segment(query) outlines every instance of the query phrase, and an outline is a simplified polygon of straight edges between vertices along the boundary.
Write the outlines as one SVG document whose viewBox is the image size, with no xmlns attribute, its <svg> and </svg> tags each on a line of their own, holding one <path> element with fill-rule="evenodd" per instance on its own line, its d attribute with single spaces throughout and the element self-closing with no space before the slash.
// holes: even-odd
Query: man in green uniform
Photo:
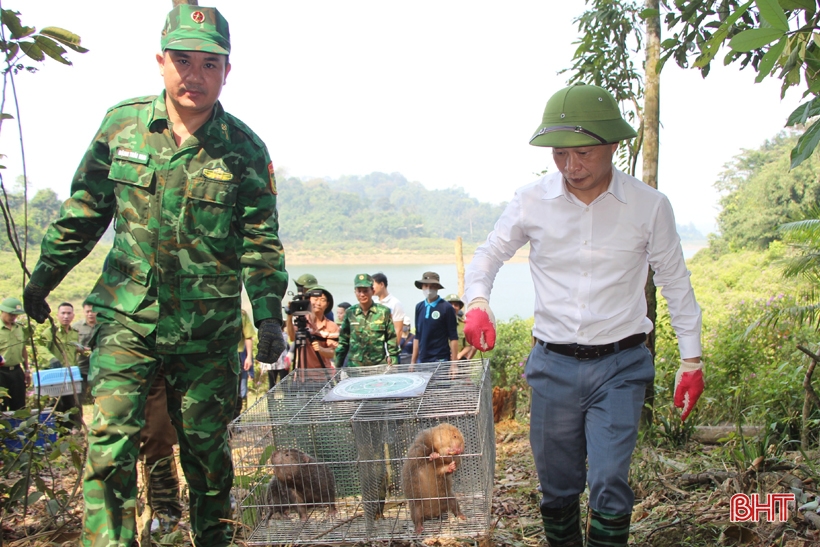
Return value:
<svg viewBox="0 0 820 547">
<path fill-rule="evenodd" d="M 463 302 L 457 294 L 453 293 L 446 296 L 444 299 L 452 305 L 456 313 L 459 350 L 456 359 L 459 360 L 471 359 L 475 354 L 477 350 L 467 342 L 464 332 L 464 328 L 465 322 L 463 310 L 464 306 Z"/>
<path fill-rule="evenodd" d="M 25 395 L 26 385 L 30 383 L 30 377 L 24 331 L 22 326 L 16 322 L 18 316 L 24 314 L 21 302 L 15 298 L 6 298 L 0 304 L 0 318 L 2 322 L 0 326 L 0 387 L 7 388 L 9 397 L 0 400 L 0 410 L 18 410 L 25 407 Z"/>
<path fill-rule="evenodd" d="M 217 100 L 230 70 L 228 23 L 216 9 L 187 5 L 178 5 L 168 14 L 157 59 L 165 89 L 161 95 L 125 101 L 110 109 L 77 170 L 67 202 L 43 239 L 41 256 L 23 296 L 27 314 L 42 323 L 50 311 L 44 297 L 90 252 L 113 218 L 115 237 L 104 271 L 88 299 L 98 313 L 99 325 L 90 362 L 90 382 L 96 399 L 84 475 L 85 514 L 82 544 L 129 547 L 135 542 L 136 461 L 147 393 L 160 366 L 166 375 L 169 416 L 179 436 L 180 458 L 189 488 L 191 529 L 195 546 L 222 546 L 230 544 L 230 491 L 233 473 L 226 430 L 235 408 L 239 370 L 236 347 L 241 335 L 240 294 L 243 282 L 248 292 L 259 331 L 258 357 L 263 361 L 275 360 L 283 349 L 281 301 L 288 282 L 279 234 L 274 171 L 265 145 L 245 124 L 225 112 Z"/>
<path fill-rule="evenodd" d="M 346 356 L 349 358 L 347 366 L 367 366 L 385 363 L 398 364 L 400 351 L 390 309 L 373 301 L 374 290 L 372 277 L 368 274 L 357 274 L 354 279 L 354 286 L 358 303 L 348 308 L 341 326 L 339 340 L 335 355 L 336 365 L 339 369 L 344 365 Z"/>
<path fill-rule="evenodd" d="M 85 404 L 89 400 L 88 385 L 88 376 L 90 357 L 90 347 L 92 336 L 97 325 L 97 313 L 93 311 L 93 306 L 87 301 L 83 303 L 83 319 L 74 323 L 71 327 L 79 333 L 79 343 L 82 348 L 78 354 L 77 365 L 80 370 L 82 381 L 82 386 L 81 403 Z"/>
<path fill-rule="evenodd" d="M 70 325 L 75 318 L 74 306 L 68 302 L 63 302 L 58 307 L 56 331 L 46 330 L 47 347 L 53 357 L 50 363 L 50 368 L 69 367 L 74 367 L 78 365 L 78 358 L 81 352 L 79 344 L 79 332 Z M 56 406 L 58 412 L 69 412 L 74 410 L 70 417 L 70 421 L 66 420 L 63 425 L 68 428 L 74 427 L 78 429 L 82 428 L 83 424 L 81 393 L 71 393 L 60 396 Z"/>
</svg>

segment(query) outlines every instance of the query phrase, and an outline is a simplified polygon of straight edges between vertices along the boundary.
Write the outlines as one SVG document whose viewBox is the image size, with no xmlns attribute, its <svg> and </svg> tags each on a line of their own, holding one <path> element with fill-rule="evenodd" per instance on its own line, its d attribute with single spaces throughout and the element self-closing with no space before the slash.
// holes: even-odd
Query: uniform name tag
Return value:
<svg viewBox="0 0 820 547">
<path fill-rule="evenodd" d="M 132 161 L 144 164 L 148 162 L 149 158 L 148 154 L 141 153 L 131 150 L 122 148 L 118 148 L 116 152 L 117 157 L 121 159 Z"/>
</svg>

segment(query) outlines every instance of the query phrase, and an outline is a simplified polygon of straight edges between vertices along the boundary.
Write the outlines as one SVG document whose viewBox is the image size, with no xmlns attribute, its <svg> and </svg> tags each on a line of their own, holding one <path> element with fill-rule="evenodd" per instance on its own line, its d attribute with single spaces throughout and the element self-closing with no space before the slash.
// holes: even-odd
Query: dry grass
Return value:
<svg viewBox="0 0 820 547">
<path fill-rule="evenodd" d="M 753 523 L 741 526 L 729 522 L 729 497 L 736 492 L 789 492 L 789 486 L 799 486 L 810 500 L 816 493 L 817 468 L 797 452 L 758 458 L 756 467 L 742 470 L 731 457 L 731 444 L 710 447 L 692 443 L 683 448 L 674 450 L 659 448 L 648 442 L 642 442 L 633 459 L 631 482 L 637 496 L 634 512 L 630 545 L 653 547 L 730 545 L 804 547 L 820 545 L 820 532 L 810 525 L 802 513 L 791 511 L 789 521 L 783 524 Z M 533 547 L 545 544 L 538 508 L 537 480 L 528 439 L 528 423 L 509 420 L 496 425 L 497 458 L 493 502 L 494 526 L 489 537 L 478 540 L 429 539 L 423 542 L 396 541 L 391 544 L 396 547 L 437 546 L 452 547 L 473 545 L 511 547 Z M 68 508 L 56 517 L 50 516 L 43 502 L 33 504 L 25 518 L 18 512 L 11 515 L 3 522 L 5 545 L 16 547 L 77 546 L 82 512 L 80 496 L 76 496 Z M 60 466 L 59 460 L 54 468 L 61 470 L 48 480 L 71 492 L 78 478 L 70 465 Z M 187 533 L 181 533 L 176 545 L 191 545 Z M 693 484 L 695 478 L 705 481 Z"/>
</svg>

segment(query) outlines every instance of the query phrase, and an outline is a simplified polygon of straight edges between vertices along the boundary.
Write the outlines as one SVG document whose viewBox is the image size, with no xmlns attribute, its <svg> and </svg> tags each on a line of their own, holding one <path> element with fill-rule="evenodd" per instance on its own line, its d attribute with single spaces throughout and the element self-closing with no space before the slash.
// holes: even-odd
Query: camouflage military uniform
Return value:
<svg viewBox="0 0 820 547">
<path fill-rule="evenodd" d="M 4 360 L 4 364 L 0 368 L 0 386 L 9 389 L 9 398 L 0 399 L 0 410 L 18 410 L 25 407 L 25 373 L 24 368 L 28 369 L 28 364 L 24 358 L 25 336 L 23 325 L 14 322 L 11 328 L 7 327 L 5 323 L 0 320 L 0 355 Z"/>
<path fill-rule="evenodd" d="M 239 369 L 235 347 L 241 335 L 240 290 L 243 281 L 248 291 L 256 320 L 281 320 L 281 297 L 288 282 L 279 238 L 274 181 L 268 151 L 255 134 L 216 103 L 211 119 L 178 148 L 170 130 L 164 95 L 128 100 L 110 109 L 75 175 L 69 200 L 43 240 L 41 256 L 31 280 L 49 291 L 89 252 L 114 217 L 115 239 L 104 272 L 87 300 L 98 314 L 99 327 L 90 365 L 90 380 L 96 401 L 91 428 L 84 486 L 86 509 L 84 544 L 129 545 L 134 537 L 136 478 L 134 470 L 147 392 L 161 363 L 174 393 L 169 394 L 170 415 L 179 435 L 181 460 L 190 489 L 191 526 L 200 545 L 224 545 L 227 541 L 227 526 L 218 520 L 230 517 L 231 461 L 227 441 L 227 425 L 234 410 Z M 121 506 L 112 506 L 111 500 L 123 500 Z"/>
<path fill-rule="evenodd" d="M 388 355 L 393 363 L 399 363 L 399 355 L 400 351 L 390 309 L 380 304 L 373 303 L 366 314 L 359 304 L 351 306 L 346 313 L 340 330 L 339 341 L 335 356 L 337 367 L 341 367 L 345 361 L 345 357 L 349 357 L 348 366 L 367 366 L 385 363 Z"/>
<path fill-rule="evenodd" d="M 78 366 L 78 356 L 79 332 L 72 327 L 64 328 L 58 324 L 56 333 L 52 333 L 51 329 L 47 329 L 45 335 L 48 340 L 47 347 L 55 359 L 59 362 L 61 366 L 68 367 Z M 63 354 L 64 350 L 65 356 Z"/>
<path fill-rule="evenodd" d="M 89 347 L 93 332 L 96 327 L 96 324 L 92 326 L 87 323 L 86 319 L 82 319 L 82 320 L 72 324 L 72 328 L 78 332 L 78 340 L 79 344 L 85 347 Z M 80 369 L 82 373 L 87 375 L 89 364 L 89 356 L 80 354 L 77 360 L 77 365 Z"/>
</svg>

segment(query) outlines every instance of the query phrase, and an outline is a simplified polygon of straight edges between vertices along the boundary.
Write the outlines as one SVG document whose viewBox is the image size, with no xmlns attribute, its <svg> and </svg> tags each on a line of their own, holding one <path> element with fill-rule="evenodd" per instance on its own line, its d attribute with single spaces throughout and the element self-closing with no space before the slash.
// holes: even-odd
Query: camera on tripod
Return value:
<svg viewBox="0 0 820 547">
<path fill-rule="evenodd" d="M 311 312 L 310 291 L 306 293 L 300 293 L 292 296 L 290 303 L 283 309 L 287 315 L 292 315 L 295 317 L 303 317 L 309 315 Z"/>
</svg>

